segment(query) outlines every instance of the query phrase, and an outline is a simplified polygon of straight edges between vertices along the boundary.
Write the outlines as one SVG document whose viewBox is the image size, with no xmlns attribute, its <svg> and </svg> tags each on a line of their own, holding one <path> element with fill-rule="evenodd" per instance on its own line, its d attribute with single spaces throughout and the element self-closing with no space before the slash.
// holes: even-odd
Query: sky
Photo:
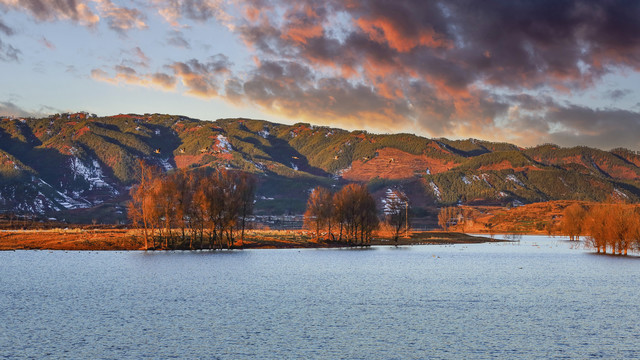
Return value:
<svg viewBox="0 0 640 360">
<path fill-rule="evenodd" d="M 103 116 L 124 113 L 162 113 L 183 115 L 205 120 L 234 117 L 254 118 L 289 124 L 300 122 L 381 133 L 412 133 L 427 137 L 474 138 L 512 143 L 525 147 L 551 142 L 563 146 L 589 146 L 607 150 L 619 147 L 640 151 L 640 1 L 530 0 L 477 1 L 471 0 L 131 0 L 0 0 L 0 115 L 41 116 L 63 112 L 85 111 Z"/>
</svg>

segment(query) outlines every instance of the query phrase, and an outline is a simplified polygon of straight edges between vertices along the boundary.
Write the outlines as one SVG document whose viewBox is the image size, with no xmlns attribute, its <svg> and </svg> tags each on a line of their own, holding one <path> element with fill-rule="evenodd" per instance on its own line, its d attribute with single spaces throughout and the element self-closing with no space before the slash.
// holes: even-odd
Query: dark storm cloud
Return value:
<svg viewBox="0 0 640 360">
<path fill-rule="evenodd" d="M 169 59 L 159 73 L 147 67 L 149 61 L 140 56 L 105 69 L 94 69 L 92 76 L 98 80 L 182 90 L 203 98 L 222 97 L 238 104 L 255 104 L 270 112 L 315 122 L 364 127 L 389 131 L 412 129 L 436 136 L 478 137 L 513 141 L 525 145 L 548 141 L 571 143 L 584 139 L 586 144 L 610 147 L 618 140 L 632 145 L 632 134 L 638 127 L 638 113 L 615 109 L 594 109 L 557 100 L 559 92 L 566 98 L 601 84 L 605 75 L 640 70 L 640 1 L 555 0 L 489 1 L 465 0 L 438 1 L 418 0 L 243 0 L 224 2 L 220 0 L 155 0 L 152 5 L 172 26 L 165 43 L 182 48 L 191 46 L 182 31 L 184 19 L 205 22 L 215 19 L 237 34 L 252 52 L 254 63 L 237 72 L 227 57 L 220 55 L 205 59 Z M 146 26 L 144 17 L 115 6 L 110 0 L 94 0 L 101 15 L 111 14 L 117 31 Z M 22 5 L 42 20 L 50 19 L 42 8 L 73 18 L 85 2 L 31 0 Z M 619 89 L 600 93 L 605 98 L 616 101 L 631 95 L 628 90 Z M 242 15 L 233 18 L 225 10 L 230 6 Z M 0 0 L 10 7 L 17 7 L 15 0 Z M 615 132 L 626 133 L 616 141 Z"/>
<path fill-rule="evenodd" d="M 332 121 L 334 116 L 357 118 L 374 111 L 379 115 L 375 120 L 405 126 L 408 122 L 437 135 L 458 135 L 488 132 L 518 136 L 516 128 L 501 129 L 505 116 L 512 118 L 507 123 L 513 126 L 525 124 L 541 136 L 560 120 L 557 116 L 569 116 L 573 111 L 554 112 L 560 107 L 550 98 L 531 95 L 540 90 L 570 93 L 593 87 L 604 75 L 622 70 L 640 71 L 640 2 L 618 1 L 565 1 L 545 0 L 480 2 L 471 0 L 433 1 L 413 0 L 283 1 L 245 1 L 244 19 L 235 25 L 240 37 L 256 52 L 258 67 L 240 88 L 236 82 L 231 89 L 236 99 L 241 88 L 246 98 L 276 112 L 285 112 L 317 119 L 326 114 L 325 120 Z M 288 66 L 272 66 L 278 64 L 298 63 L 309 69 L 311 76 L 293 76 L 287 72 Z M 561 123 L 571 132 L 579 133 L 586 128 L 568 120 Z M 593 139 L 611 140 L 603 130 L 590 132 Z M 609 94 L 619 99 L 626 94 L 617 92 Z M 349 98 L 350 107 L 342 101 Z M 623 117 L 615 116 L 618 124 Z"/>
<path fill-rule="evenodd" d="M 579 106 L 570 106 L 551 110 L 547 115 L 548 121 L 560 123 L 570 130 L 551 134 L 550 139 L 554 142 L 572 145 L 582 145 L 586 143 L 600 148 L 609 149 L 617 147 L 624 147 L 632 149 L 640 148 L 640 140 L 637 135 L 640 131 L 640 114 L 636 112 L 614 109 L 595 109 Z"/>
</svg>

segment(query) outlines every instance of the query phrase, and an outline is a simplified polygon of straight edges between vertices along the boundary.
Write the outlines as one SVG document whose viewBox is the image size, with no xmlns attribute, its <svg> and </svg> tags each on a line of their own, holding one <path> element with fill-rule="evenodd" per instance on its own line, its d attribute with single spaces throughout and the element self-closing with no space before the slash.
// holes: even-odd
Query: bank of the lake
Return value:
<svg viewBox="0 0 640 360">
<path fill-rule="evenodd" d="M 8 230 L 0 230 L 0 250 L 26 250 L 30 249 L 47 250 L 144 250 L 142 230 L 136 229 L 132 230 L 120 229 L 78 229 Z M 304 230 L 251 230 L 246 233 L 244 242 L 237 241 L 238 248 L 249 249 L 282 248 L 327 248 L 344 247 L 349 245 L 342 242 L 313 239 L 312 233 Z M 487 237 L 467 235 L 462 233 L 429 231 L 418 231 L 410 233 L 408 237 L 402 236 L 398 241 L 397 245 L 451 244 L 469 244 L 498 241 Z M 395 241 L 389 236 L 378 236 L 371 240 L 371 245 L 396 245 Z M 199 243 L 193 242 L 192 249 L 200 249 Z M 162 249 L 159 240 L 156 249 Z"/>
</svg>

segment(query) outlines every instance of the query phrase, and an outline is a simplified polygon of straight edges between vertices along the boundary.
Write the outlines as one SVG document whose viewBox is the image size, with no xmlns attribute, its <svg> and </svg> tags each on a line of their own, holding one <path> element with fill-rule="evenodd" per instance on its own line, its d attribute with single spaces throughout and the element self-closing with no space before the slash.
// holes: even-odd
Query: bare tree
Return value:
<svg viewBox="0 0 640 360">
<path fill-rule="evenodd" d="M 128 204 L 129 216 L 134 224 L 142 225 L 144 232 L 145 248 L 149 248 L 148 241 L 153 241 L 155 246 L 155 229 L 158 228 L 160 241 L 164 240 L 164 247 L 168 249 L 170 238 L 173 242 L 173 226 L 179 226 L 182 236 L 182 246 L 189 240 L 189 249 L 194 249 L 194 239 L 202 250 L 205 246 L 205 237 L 209 240 L 209 248 L 234 248 L 234 230 L 241 221 L 243 236 L 246 217 L 252 213 L 256 180 L 252 175 L 236 172 L 229 172 L 223 169 L 214 171 L 196 170 L 188 172 L 178 171 L 167 176 L 161 175 L 157 170 L 146 165 L 141 160 L 140 183 L 131 189 L 132 200 Z"/>
<path fill-rule="evenodd" d="M 130 193 L 132 199 L 128 205 L 128 215 L 131 221 L 135 224 L 142 224 L 143 228 L 145 244 L 145 250 L 148 249 L 149 235 L 148 231 L 153 228 L 154 225 L 152 216 L 155 211 L 155 207 L 153 193 L 153 182 L 155 177 L 159 172 L 157 168 L 147 165 L 141 158 L 139 161 L 140 170 L 139 177 L 139 183 L 131 188 Z"/>
<path fill-rule="evenodd" d="M 244 236 L 246 219 L 253 211 L 255 192 L 257 181 L 256 177 L 254 175 L 247 173 L 241 173 L 240 178 L 238 183 L 241 203 L 240 206 L 241 228 L 241 241 L 244 245 Z"/>
<path fill-rule="evenodd" d="M 306 228 L 315 229 L 315 238 L 320 239 L 320 229 L 324 227 L 327 222 L 330 221 L 331 209 L 333 206 L 331 193 L 324 187 L 319 186 L 314 188 L 309 196 L 307 203 L 307 207 L 304 216 L 304 223 Z"/>
<path fill-rule="evenodd" d="M 366 245 L 370 244 L 372 232 L 377 228 L 379 223 L 375 201 L 364 185 L 358 184 L 348 184 L 334 196 L 334 216 L 340 225 L 341 240 L 342 238 L 343 228 L 346 233 L 348 243 L 360 245 Z"/>
<path fill-rule="evenodd" d="M 457 220 L 458 214 L 458 209 L 455 207 L 445 207 L 440 209 L 438 216 L 438 223 L 445 231 L 449 231 L 449 230 L 454 224 Z"/>
<path fill-rule="evenodd" d="M 386 223 L 391 227 L 393 234 L 393 238 L 397 247 L 400 232 L 403 228 L 408 233 L 408 198 L 405 193 L 398 190 L 392 190 L 388 192 L 387 196 L 384 200 L 384 211 Z"/>
</svg>

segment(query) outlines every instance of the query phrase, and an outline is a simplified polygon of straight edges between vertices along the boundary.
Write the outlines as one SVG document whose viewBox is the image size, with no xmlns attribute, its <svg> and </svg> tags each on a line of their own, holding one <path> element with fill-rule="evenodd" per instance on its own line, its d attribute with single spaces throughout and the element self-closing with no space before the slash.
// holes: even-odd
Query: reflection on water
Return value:
<svg viewBox="0 0 640 360">
<path fill-rule="evenodd" d="M 453 246 L 378 247 L 367 251 L 342 249 L 306 250 L 258 250 L 226 252 L 66 252 L 24 251 L 0 253 L 0 357 L 133 358 L 148 356 L 155 358 L 347 358 L 352 359 L 459 358 L 640 358 L 640 319 L 638 289 L 640 263 L 639 259 L 595 255 L 564 240 L 541 237 L 523 237 L 520 242 Z"/>
</svg>

